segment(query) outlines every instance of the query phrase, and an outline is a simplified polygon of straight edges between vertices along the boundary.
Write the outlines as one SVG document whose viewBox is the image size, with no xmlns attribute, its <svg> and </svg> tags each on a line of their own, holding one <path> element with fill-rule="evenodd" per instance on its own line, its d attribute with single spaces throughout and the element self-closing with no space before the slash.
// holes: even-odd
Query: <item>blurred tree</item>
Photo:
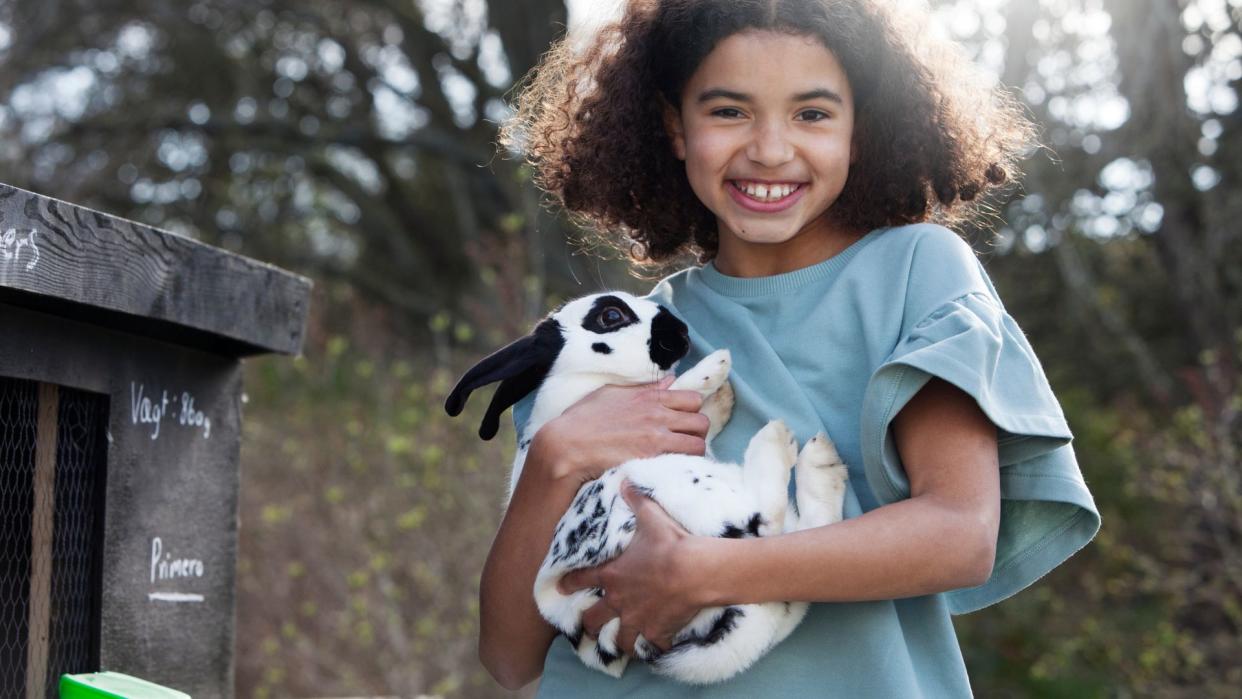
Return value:
<svg viewBox="0 0 1242 699">
<path fill-rule="evenodd" d="M 940 4 L 955 15 L 977 59 L 994 65 L 1005 84 L 1017 86 L 1043 131 L 1050 156 L 1028 160 L 1024 197 L 1005 206 L 1002 236 L 987 248 L 991 273 L 1045 361 L 1077 434 L 1078 454 L 1104 514 L 1104 529 L 1096 543 L 1036 592 L 959 622 L 970 642 L 966 657 L 986 670 L 989 693 L 1004 689 L 1057 696 L 1110 695 L 1119 687 L 1146 696 L 1230 696 L 1242 678 L 1235 659 L 1242 653 L 1242 486 L 1242 466 L 1235 446 L 1242 441 L 1242 404 L 1237 395 L 1242 322 L 1242 232 L 1237 228 L 1240 134 L 1237 99 L 1242 70 L 1242 3 L 1232 0 L 1043 0 L 1039 2 L 973 3 L 979 22 L 961 22 L 964 2 Z M 1047 636 L 1016 633 L 1020 628 L 1045 629 Z"/>
<path fill-rule="evenodd" d="M 0 180 L 115 212 L 332 280 L 344 279 L 415 320 L 417 329 L 436 316 L 457 318 L 464 298 L 488 285 L 508 303 L 519 300 L 525 315 L 501 314 L 494 303 L 475 306 L 501 337 L 513 336 L 544 310 L 548 274 L 553 288 L 569 287 L 569 265 L 546 265 L 545 256 L 567 256 L 565 226 L 544 211 L 518 160 L 496 155 L 495 127 L 508 113 L 503 95 L 565 28 L 564 0 L 532 0 L 516 3 L 457 0 L 322 0 L 82 2 L 78 0 L 9 0 L 0 11 Z"/>
</svg>

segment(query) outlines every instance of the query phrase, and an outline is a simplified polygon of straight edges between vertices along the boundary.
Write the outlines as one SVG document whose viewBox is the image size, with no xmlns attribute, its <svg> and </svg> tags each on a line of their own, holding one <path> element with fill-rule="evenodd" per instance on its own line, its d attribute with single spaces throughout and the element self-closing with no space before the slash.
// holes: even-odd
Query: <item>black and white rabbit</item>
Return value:
<svg viewBox="0 0 1242 699">
<path fill-rule="evenodd" d="M 533 592 L 541 614 L 568 638 L 585 664 L 619 678 L 628 658 L 616 645 L 619 618 L 603 626 L 597 642 L 582 633 L 581 614 L 602 596 L 602 590 L 582 590 L 565 596 L 555 585 L 569 571 L 599 565 L 621 554 L 634 535 L 635 517 L 618 490 L 627 478 L 694 535 L 725 537 L 763 536 L 831 524 L 841 519 L 848 472 L 830 440 L 821 431 L 798 452 L 795 437 L 782 421 L 772 420 L 750 439 L 742 464 L 716 462 L 710 456 L 710 441 L 730 418 L 734 397 L 727 377 L 732 363 L 727 349 L 711 353 L 672 383 L 671 390 L 696 390 L 705 397 L 701 411 L 709 417 L 708 457 L 673 454 L 627 461 L 582 486 L 556 528 L 552 544 L 538 574 Z M 500 380 L 479 432 L 484 440 L 496 435 L 500 414 L 531 391 L 538 390 L 512 469 L 510 496 L 521 472 L 531 440 L 540 427 L 592 391 L 606 384 L 631 385 L 658 381 L 690 350 L 686 325 L 660 304 L 620 292 L 607 292 L 570 301 L 538 324 L 532 333 L 489 355 L 464 375 L 445 402 L 449 415 L 459 415 L 472 390 Z M 745 669 L 794 629 L 808 610 L 805 602 L 775 602 L 703 609 L 674 639 L 670 649 L 662 652 L 639 635 L 632 653 L 651 664 L 654 671 L 686 683 L 707 684 L 722 681 Z M 787 506 L 789 474 L 797 464 L 796 510 Z"/>
</svg>

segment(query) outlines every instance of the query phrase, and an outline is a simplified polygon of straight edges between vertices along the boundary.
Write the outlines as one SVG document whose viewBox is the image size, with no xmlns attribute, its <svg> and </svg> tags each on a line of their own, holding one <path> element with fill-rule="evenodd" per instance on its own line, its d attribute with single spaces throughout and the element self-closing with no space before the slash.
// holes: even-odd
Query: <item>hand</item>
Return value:
<svg viewBox="0 0 1242 699">
<path fill-rule="evenodd" d="M 583 618 L 584 634 L 597 639 L 600 628 L 614 617 L 622 619 L 617 639 L 619 651 L 634 656 L 634 643 L 639 634 L 662 651 L 669 650 L 676 634 L 689 623 L 702 606 L 694 593 L 697 589 L 688 545 L 695 538 L 653 501 L 633 488 L 628 479 L 622 486 L 622 496 L 635 514 L 637 521 L 635 534 L 630 544 L 620 556 L 600 566 L 570 572 L 561 579 L 558 586 L 565 595 L 579 589 L 597 587 L 605 589 L 605 596 L 585 612 Z"/>
<path fill-rule="evenodd" d="M 532 461 L 548 464 L 554 478 L 570 478 L 580 483 L 597 477 L 606 470 L 631 459 L 651 457 L 666 453 L 705 454 L 709 418 L 699 412 L 704 399 L 696 391 L 668 389 L 675 377 L 669 376 L 657 383 L 634 386 L 606 385 L 585 396 L 559 416 L 546 423 L 537 433 L 531 451 L 539 451 L 542 456 Z"/>
</svg>

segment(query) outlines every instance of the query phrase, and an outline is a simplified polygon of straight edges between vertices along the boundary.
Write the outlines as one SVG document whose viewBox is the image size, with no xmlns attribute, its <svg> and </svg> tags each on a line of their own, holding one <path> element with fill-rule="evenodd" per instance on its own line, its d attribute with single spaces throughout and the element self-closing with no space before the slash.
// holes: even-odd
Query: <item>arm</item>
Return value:
<svg viewBox="0 0 1242 699">
<path fill-rule="evenodd" d="M 893 424 L 897 446 L 910 481 L 911 497 L 834 525 L 765 539 L 729 540 L 697 538 L 685 540 L 711 563 L 703 568 L 707 589 L 705 601 L 711 604 L 782 600 L 853 601 L 909 597 L 982 584 L 991 575 L 1000 518 L 999 472 L 996 430 L 969 395 L 942 381 L 934 378 L 900 411 Z M 773 577 L 771 570 L 785 571 Z"/>
<path fill-rule="evenodd" d="M 549 454 L 547 435 L 541 430 L 533 439 L 526 462 L 483 569 L 480 586 L 480 623 L 479 654 L 481 662 L 503 687 L 514 691 L 539 676 L 547 650 L 556 631 L 539 616 L 531 591 L 557 522 L 579 488 L 576 482 L 554 476 L 556 453 Z"/>
<path fill-rule="evenodd" d="M 540 676 L 547 650 L 555 636 L 555 630 L 541 618 L 533 598 L 534 581 L 551 542 L 553 530 L 582 483 L 625 460 L 670 452 L 703 454 L 708 420 L 697 412 L 703 399 L 693 391 L 654 390 L 649 385 L 638 387 L 605 387 L 592 393 L 540 429 L 534 437 L 524 467 L 485 564 L 480 585 L 480 660 L 492 675 L 506 689 L 518 689 Z M 663 390 L 672 381 L 671 377 L 656 387 Z"/>
<path fill-rule="evenodd" d="M 606 588 L 609 609 L 593 609 L 586 614 L 588 634 L 618 613 L 622 618 L 621 647 L 631 648 L 634 636 L 641 631 L 646 638 L 667 640 L 696 612 L 706 606 L 788 600 L 855 601 L 910 597 L 980 584 L 988 578 L 993 560 L 1000 516 L 999 469 L 995 427 L 966 393 L 935 379 L 911 399 L 894 421 L 897 446 L 911 484 L 911 498 L 829 526 L 767 538 L 729 539 L 690 536 L 651 501 L 644 505 L 635 540 L 622 556 L 601 567 L 572 574 L 563 580 L 563 589 L 594 585 Z"/>
</svg>

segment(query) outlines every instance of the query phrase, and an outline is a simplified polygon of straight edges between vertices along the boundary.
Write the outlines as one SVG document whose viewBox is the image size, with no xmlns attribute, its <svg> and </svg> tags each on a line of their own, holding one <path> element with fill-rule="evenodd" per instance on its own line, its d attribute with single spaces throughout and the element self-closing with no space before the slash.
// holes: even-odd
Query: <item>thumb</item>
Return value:
<svg viewBox="0 0 1242 699">
<path fill-rule="evenodd" d="M 621 495 L 634 514 L 638 529 L 642 531 L 657 531 L 661 529 L 674 528 L 686 531 L 685 526 L 675 519 L 654 499 L 650 496 L 651 490 L 635 485 L 626 478 L 622 484 Z"/>
<path fill-rule="evenodd" d="M 580 590 L 599 586 L 599 573 L 597 568 L 584 568 L 573 570 L 562 576 L 557 583 L 558 591 L 562 594 L 567 595 Z"/>
<path fill-rule="evenodd" d="M 650 507 L 655 506 L 655 502 L 648 496 L 647 492 L 635 485 L 627 478 L 622 481 L 621 494 L 624 500 L 637 517 L 646 517 Z"/>
</svg>

